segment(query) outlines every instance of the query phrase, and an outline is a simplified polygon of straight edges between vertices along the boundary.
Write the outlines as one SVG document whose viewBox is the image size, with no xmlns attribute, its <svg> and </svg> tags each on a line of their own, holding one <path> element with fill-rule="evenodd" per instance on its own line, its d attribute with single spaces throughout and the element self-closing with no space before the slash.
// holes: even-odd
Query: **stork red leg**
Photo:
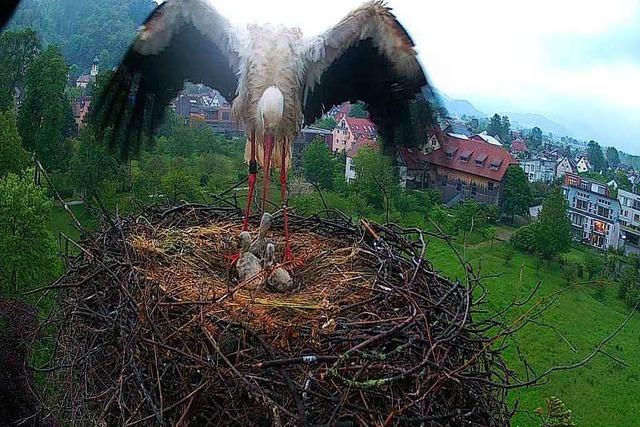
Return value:
<svg viewBox="0 0 640 427">
<path fill-rule="evenodd" d="M 248 198 L 244 218 L 242 231 L 248 231 L 249 220 L 251 213 L 251 209 L 253 202 L 255 187 L 257 176 L 256 146 L 255 139 L 255 132 L 252 132 L 250 139 L 250 152 L 249 175 L 249 185 Z"/>
<path fill-rule="evenodd" d="M 274 148 L 274 138 L 273 134 L 266 134 L 264 138 L 264 156 L 263 185 L 262 201 L 261 208 L 263 214 L 266 208 L 266 201 L 268 197 L 270 181 L 270 173 L 272 153 Z"/>
<path fill-rule="evenodd" d="M 283 206 L 283 213 L 285 236 L 285 240 L 284 261 L 288 262 L 293 260 L 293 254 L 290 245 L 290 237 L 288 225 L 288 209 L 287 186 L 287 182 L 288 178 L 287 173 L 287 152 L 288 139 L 282 145 L 282 163 L 280 168 L 281 198 Z"/>
</svg>

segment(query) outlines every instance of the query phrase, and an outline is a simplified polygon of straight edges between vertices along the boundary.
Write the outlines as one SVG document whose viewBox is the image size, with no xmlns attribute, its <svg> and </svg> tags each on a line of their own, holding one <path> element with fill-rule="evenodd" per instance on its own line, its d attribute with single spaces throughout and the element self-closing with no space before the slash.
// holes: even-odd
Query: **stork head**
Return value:
<svg viewBox="0 0 640 427">
<path fill-rule="evenodd" d="M 280 123 L 284 114 L 284 97 L 281 91 L 275 86 L 271 86 L 265 90 L 258 103 L 258 116 L 262 123 L 263 129 L 268 133 L 273 133 Z"/>
<path fill-rule="evenodd" d="M 240 233 L 238 237 L 238 246 L 242 253 L 248 252 L 250 248 L 252 241 L 251 235 L 247 232 L 245 231 L 241 233 Z"/>
<path fill-rule="evenodd" d="M 267 234 L 271 227 L 272 221 L 272 215 L 267 212 L 265 212 L 262 217 L 261 219 L 259 232 L 260 236 L 264 237 Z"/>
<path fill-rule="evenodd" d="M 274 265 L 275 261 L 275 247 L 273 243 L 269 243 L 266 247 L 265 256 L 265 266 L 270 267 Z"/>
</svg>

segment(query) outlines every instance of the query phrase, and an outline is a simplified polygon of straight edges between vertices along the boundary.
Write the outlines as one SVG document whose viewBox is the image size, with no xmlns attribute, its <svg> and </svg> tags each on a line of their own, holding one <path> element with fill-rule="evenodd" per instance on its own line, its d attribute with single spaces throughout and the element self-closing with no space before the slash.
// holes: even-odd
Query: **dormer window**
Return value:
<svg viewBox="0 0 640 427">
<path fill-rule="evenodd" d="M 480 154 L 475 160 L 475 163 L 477 167 L 482 167 L 484 164 L 488 156 L 489 155 L 482 153 L 484 154 Z"/>
<path fill-rule="evenodd" d="M 470 151 L 465 151 L 460 154 L 459 159 L 463 162 L 468 163 L 472 154 L 472 152 Z"/>
<path fill-rule="evenodd" d="M 498 171 L 500 168 L 503 162 L 503 160 L 493 160 L 490 164 L 490 168 L 491 170 Z"/>
</svg>

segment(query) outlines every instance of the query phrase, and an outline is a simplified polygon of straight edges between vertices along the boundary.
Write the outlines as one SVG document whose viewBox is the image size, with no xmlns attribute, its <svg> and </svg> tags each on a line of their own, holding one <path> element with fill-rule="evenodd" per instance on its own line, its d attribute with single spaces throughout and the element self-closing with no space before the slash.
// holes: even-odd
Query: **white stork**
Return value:
<svg viewBox="0 0 640 427">
<path fill-rule="evenodd" d="M 262 211 L 268 194 L 269 174 L 272 163 L 280 170 L 286 239 L 285 260 L 293 259 L 289 244 L 286 189 L 287 171 L 291 162 L 291 143 L 299 134 L 303 125 L 313 123 L 329 108 L 345 101 L 364 101 L 387 146 L 393 145 L 397 135 L 406 137 L 408 129 L 415 125 L 410 118 L 409 107 L 427 86 L 426 77 L 418 61 L 411 38 L 382 1 L 370 1 L 353 11 L 334 27 L 316 37 L 304 38 L 299 28 L 251 25 L 236 30 L 207 0 L 167 0 L 149 17 L 98 103 L 98 111 L 102 118 L 101 128 L 114 127 L 123 157 L 138 150 L 142 136 L 150 134 L 159 124 L 169 102 L 176 97 L 186 81 L 202 83 L 217 90 L 232 102 L 233 118 L 247 130 L 245 158 L 249 166 L 249 193 L 243 230 L 247 230 L 258 166 L 263 168 Z"/>
</svg>

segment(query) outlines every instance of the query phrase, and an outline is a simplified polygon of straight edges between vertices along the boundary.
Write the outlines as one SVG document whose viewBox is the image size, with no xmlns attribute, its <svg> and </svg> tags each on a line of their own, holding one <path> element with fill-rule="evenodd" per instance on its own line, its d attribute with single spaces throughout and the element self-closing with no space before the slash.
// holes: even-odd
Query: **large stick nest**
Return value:
<svg viewBox="0 0 640 427">
<path fill-rule="evenodd" d="M 295 290 L 274 294 L 257 277 L 251 284 L 238 283 L 230 259 L 237 251 L 234 239 L 241 229 L 241 216 L 237 209 L 187 205 L 160 212 L 114 220 L 82 245 L 82 254 L 71 262 L 67 275 L 60 282 L 59 312 L 52 318 L 58 332 L 55 359 L 59 368 L 50 379 L 53 416 L 73 424 L 128 425 L 470 425 L 490 426 L 507 424 L 509 415 L 499 383 L 506 369 L 499 353 L 483 335 L 484 325 L 472 322 L 472 289 L 458 282 L 454 283 L 437 274 L 425 259 L 426 242 L 418 231 L 374 224 L 360 229 L 338 214 L 331 219 L 291 217 L 290 223 L 295 262 L 287 266 L 293 273 Z M 271 233 L 278 249 L 283 248 L 282 226 L 277 220 Z"/>
</svg>

